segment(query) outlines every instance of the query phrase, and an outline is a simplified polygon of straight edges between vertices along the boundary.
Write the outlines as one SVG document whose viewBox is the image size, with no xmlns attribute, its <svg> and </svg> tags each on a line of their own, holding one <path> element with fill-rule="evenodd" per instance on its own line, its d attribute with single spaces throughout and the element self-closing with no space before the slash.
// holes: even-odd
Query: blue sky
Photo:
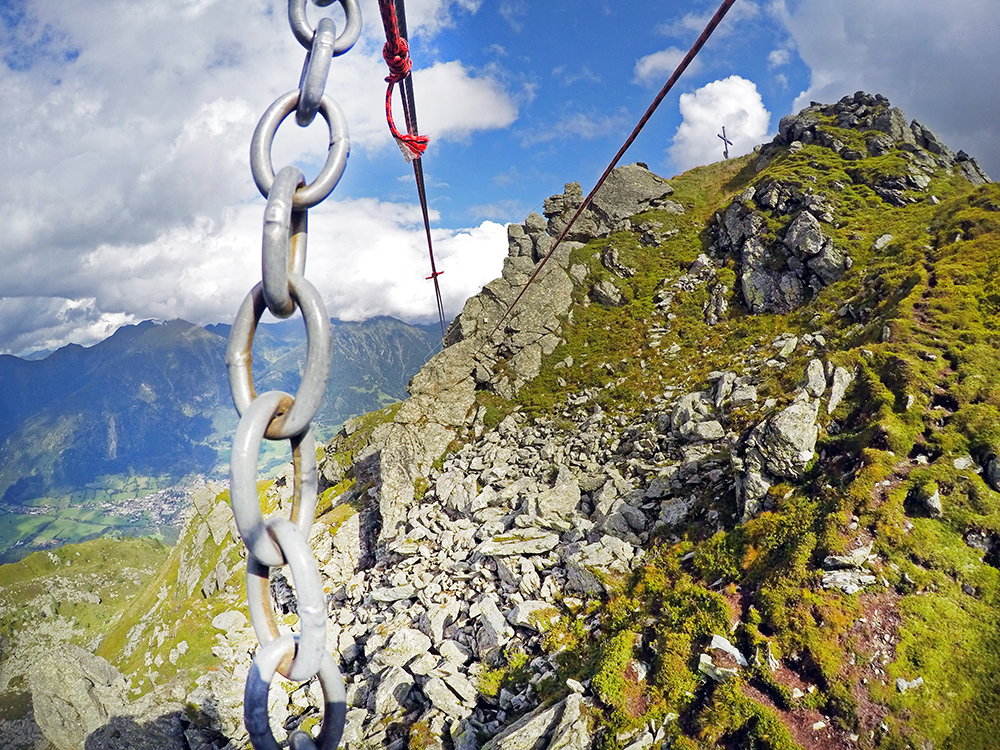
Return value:
<svg viewBox="0 0 1000 750">
<path fill-rule="evenodd" d="M 435 192 L 442 219 L 457 222 L 486 218 L 515 222 L 570 179 L 592 185 L 706 22 L 700 10 L 714 11 L 706 4 L 654 2 L 605 2 L 593 0 L 576 3 L 485 2 L 476 14 L 458 14 L 455 24 L 428 44 L 417 44 L 413 54 L 434 60 L 445 49 L 473 68 L 494 73 L 505 83 L 518 106 L 518 119 L 508 128 L 481 133 L 468 141 L 443 144 L 426 159 L 425 170 L 449 184 Z M 758 5 L 738 3 L 676 92 L 691 91 L 709 82 L 736 74 L 760 82 L 759 91 L 769 108 L 784 113 L 809 80 L 802 65 L 785 64 L 782 81 L 768 67 L 767 56 L 788 38 L 759 11 L 747 13 Z M 680 122 L 676 94 L 667 100 L 626 157 L 646 161 L 655 170 L 670 176 L 689 164 L 675 164 L 667 150 Z M 655 66 L 643 79 L 636 76 L 637 61 L 672 48 L 680 53 L 667 55 L 670 69 Z"/>
<path fill-rule="evenodd" d="M 275 0 L 78 0 L 0 0 L 0 200 L 6 220 L 0 243 L 0 352 L 16 353 L 100 340 L 125 323 L 180 317 L 202 324 L 229 320 L 257 279 L 263 202 L 250 178 L 247 155 L 254 126 L 271 101 L 296 86 L 304 54 L 288 28 L 286 3 Z M 407 0 L 419 122 L 432 141 L 424 162 L 446 308 L 450 315 L 499 272 L 506 250 L 505 223 L 521 221 L 570 180 L 590 187 L 718 5 L 712 0 L 581 0 L 574 3 L 530 0 Z M 991 0 L 740 0 L 623 161 L 643 161 L 665 177 L 722 158 L 717 132 L 724 124 L 739 154 L 772 137 L 779 119 L 814 100 L 832 101 L 860 89 L 882 94 L 999 176 L 1000 98 L 995 84 L 1000 64 L 1000 4 Z M 436 314 L 410 170 L 389 138 L 383 112 L 382 32 L 374 0 L 361 0 L 366 27 L 355 49 L 333 61 L 327 89 L 348 115 L 353 150 L 344 179 L 329 200 L 311 211 L 308 275 L 323 295 L 332 316 L 355 320 L 380 313 L 426 323 Z M 312 176 L 326 153 L 322 120 L 302 131 L 289 119 L 278 132 L 273 154 L 276 167 L 294 161 Z M 324 10 L 309 5 L 309 17 L 343 17 L 338 4 Z"/>
</svg>

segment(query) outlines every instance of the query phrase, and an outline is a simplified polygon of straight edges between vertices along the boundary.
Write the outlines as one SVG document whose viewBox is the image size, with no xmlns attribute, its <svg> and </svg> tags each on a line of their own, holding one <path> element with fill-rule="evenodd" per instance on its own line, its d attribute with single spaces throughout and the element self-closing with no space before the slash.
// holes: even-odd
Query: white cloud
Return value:
<svg viewBox="0 0 1000 750">
<path fill-rule="evenodd" d="M 5 209 L 4 233 L 0 233 L 0 351 L 20 351 L 106 335 L 105 328 L 138 319 L 183 317 L 204 324 L 229 317 L 258 275 L 262 202 L 251 179 L 246 155 L 257 119 L 277 96 L 296 87 L 305 52 L 288 29 L 286 1 L 246 0 L 238 6 L 219 0 L 131 4 L 125 13 L 117 0 L 66 3 L 62 0 L 27 0 L 22 19 L 0 33 L 0 174 L 0 203 Z M 437 139 L 461 139 L 478 130 L 508 126 L 518 115 L 517 105 L 495 74 L 474 72 L 455 60 L 430 64 L 415 74 L 421 127 Z M 336 289 L 346 295 L 363 262 L 381 262 L 367 248 L 394 240 L 417 247 L 423 232 L 400 218 L 417 207 L 369 201 L 373 218 L 360 217 L 359 202 L 341 201 L 309 213 L 312 228 L 326 226 L 340 249 L 331 255 L 316 239 L 312 264 L 323 269 L 326 257 L 340 257 L 355 277 L 339 269 L 315 284 L 330 283 L 331 316 L 351 317 Z M 384 118 L 385 64 L 381 58 L 382 30 L 374 0 L 362 0 L 367 26 L 354 50 L 333 60 L 328 91 L 346 111 L 354 153 L 392 148 Z M 325 123 L 320 119 L 304 130 L 288 121 L 279 129 L 272 152 L 275 167 L 296 161 L 311 178 L 318 170 L 328 143 Z M 460 14 L 476 12 L 481 0 L 412 0 L 407 5 L 410 34 L 430 38 Z M 380 313 L 424 317 L 435 310 L 432 296 L 424 309 L 403 300 L 405 287 L 388 282 L 367 284 L 364 308 Z M 466 244 L 485 241 L 487 229 L 437 231 L 446 247 L 469 235 Z M 331 215 L 365 226 L 364 237 L 327 223 Z M 13 319 L 32 310 L 42 311 L 35 321 Z M 466 273 L 451 276 L 463 284 L 479 284 Z M 403 262 L 379 266 L 379 272 L 407 268 Z M 314 23 L 324 11 L 309 5 L 308 14 Z M 477 291 L 456 284 L 456 296 Z"/>
<path fill-rule="evenodd" d="M 309 258 L 309 274 L 324 295 L 333 316 L 345 320 L 358 320 L 385 313 L 406 320 L 430 321 L 436 319 L 433 284 L 425 278 L 431 273 L 418 207 L 383 203 L 365 199 L 334 204 L 311 224 L 311 230 L 326 236 L 338 236 L 338 250 Z M 437 269 L 444 272 L 439 279 L 446 312 L 450 317 L 457 314 L 470 294 L 477 293 L 485 284 L 499 275 L 507 249 L 506 227 L 486 220 L 477 227 L 458 230 L 437 229 L 432 232 Z"/>
<path fill-rule="evenodd" d="M 832 102 L 859 89 L 882 94 L 907 114 L 932 128 L 953 150 L 963 149 L 975 156 L 991 175 L 1000 177 L 1000 154 L 995 146 L 1000 137 L 1000 98 L 995 95 L 997 72 L 1000 68 L 1000 17 L 995 0 L 965 0 L 950 2 L 935 0 L 843 0 L 834 4 L 825 0 L 798 0 L 795 4 L 776 0 L 773 10 L 793 38 L 799 55 L 811 70 L 810 86 L 796 101 L 796 108 L 807 105 L 809 100 Z"/>
<path fill-rule="evenodd" d="M 87 344 L 103 339 L 121 325 L 144 319 L 182 317 L 199 325 L 231 319 L 243 298 L 258 280 L 263 199 L 227 211 L 220 223 L 205 222 L 164 233 L 147 244 L 103 244 L 85 255 L 76 273 L 77 290 L 97 289 L 97 296 L 0 298 L 0 350 L 16 353 L 62 345 L 68 341 Z M 437 318 L 432 284 L 425 280 L 430 267 L 419 207 L 367 199 L 325 202 L 309 213 L 310 238 L 306 276 L 322 295 L 332 318 L 358 320 L 377 315 L 390 315 L 409 321 L 429 321 Z M 479 226 L 463 229 L 433 229 L 434 251 L 447 315 L 456 315 L 467 298 L 499 274 L 507 251 L 506 226 L 485 220 Z M 118 269 L 106 279 L 108 268 Z"/>
<path fill-rule="evenodd" d="M 717 10 L 716 4 L 712 2 L 712 7 L 703 13 L 688 13 L 681 17 L 661 25 L 658 30 L 666 36 L 686 39 L 703 31 Z M 739 29 L 739 22 L 760 17 L 760 8 L 757 3 L 746 0 L 733 5 L 715 32 L 719 36 L 725 36 Z"/>
<path fill-rule="evenodd" d="M 767 58 L 769 67 L 780 67 L 789 63 L 791 59 L 791 55 L 788 50 L 779 48 L 771 51 Z"/>
<path fill-rule="evenodd" d="M 666 49 L 643 57 L 637 60 L 634 70 L 633 82 L 643 85 L 661 87 L 683 59 L 687 51 L 672 46 Z M 700 69 L 701 65 L 700 61 L 696 58 L 687 68 L 687 73 L 693 73 Z"/>
<path fill-rule="evenodd" d="M 464 139 L 473 131 L 508 127 L 517 119 L 518 111 L 513 101 L 498 81 L 489 77 L 472 77 L 461 62 L 435 63 L 431 68 L 415 71 L 413 75 L 415 91 L 419 99 L 419 120 L 421 132 L 436 138 Z"/>
<path fill-rule="evenodd" d="M 529 10 L 525 0 L 501 0 L 499 8 L 499 13 L 515 32 L 520 33 L 523 29 L 523 20 Z"/>
<path fill-rule="evenodd" d="M 592 140 L 603 136 L 620 132 L 628 124 L 628 114 L 624 109 L 620 109 L 612 115 L 593 114 L 581 112 L 572 112 L 562 115 L 557 122 L 548 127 L 519 133 L 522 146 L 529 146 L 547 142 L 574 138 L 586 140 Z"/>
<path fill-rule="evenodd" d="M 683 119 L 668 151 L 676 169 L 680 171 L 721 160 L 723 153 L 723 144 L 718 136 L 725 125 L 727 138 L 734 144 L 729 148 L 730 156 L 746 154 L 762 141 L 768 130 L 770 118 L 754 82 L 736 76 L 714 81 L 692 93 L 682 94 L 679 100 L 679 109 Z"/>
</svg>

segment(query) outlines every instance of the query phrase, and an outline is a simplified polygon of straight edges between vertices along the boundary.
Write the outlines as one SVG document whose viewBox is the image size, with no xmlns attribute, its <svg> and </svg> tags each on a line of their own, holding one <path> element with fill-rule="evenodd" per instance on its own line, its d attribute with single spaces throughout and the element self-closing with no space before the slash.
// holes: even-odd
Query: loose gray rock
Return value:
<svg viewBox="0 0 1000 750">
<path fill-rule="evenodd" d="M 698 671 L 717 682 L 722 683 L 735 678 L 737 674 L 737 670 L 732 668 L 716 666 L 711 657 L 707 654 L 701 654 L 699 658 Z"/>
<path fill-rule="evenodd" d="M 405 670 L 396 666 L 389 666 L 381 674 L 378 685 L 372 699 L 374 712 L 380 717 L 387 717 L 395 715 L 404 710 L 406 701 L 414 684 L 413 677 Z"/>
<path fill-rule="evenodd" d="M 434 707 L 456 720 L 461 720 L 471 715 L 472 709 L 465 705 L 447 686 L 444 680 L 433 675 L 421 688 L 424 694 L 431 702 Z"/>
<path fill-rule="evenodd" d="M 747 667 L 748 663 L 743 654 L 727 639 L 714 633 L 709 648 L 712 650 L 718 650 L 728 654 L 735 659 L 738 664 L 742 667 Z"/>
<path fill-rule="evenodd" d="M 556 481 L 553 487 L 540 493 L 535 502 L 536 511 L 538 516 L 543 519 L 559 518 L 568 519 L 573 516 L 580 501 L 581 491 L 579 483 L 574 473 L 565 466 L 560 466 Z"/>
<path fill-rule="evenodd" d="M 606 307 L 618 307 L 623 306 L 626 302 L 624 296 L 618 287 L 612 282 L 605 280 L 601 280 L 594 285 L 591 291 L 591 300 Z"/>
<path fill-rule="evenodd" d="M 986 463 L 984 474 L 986 480 L 990 487 L 995 491 L 1000 492 L 1000 459 L 996 456 L 992 456 Z"/>
<path fill-rule="evenodd" d="M 390 603 L 415 597 L 416 589 L 411 583 L 399 586 L 374 589 L 371 593 L 372 599 L 379 602 L 386 602 Z"/>
<path fill-rule="evenodd" d="M 792 479 L 801 477 L 807 464 L 813 459 L 818 431 L 816 421 L 818 410 L 818 401 L 800 397 L 787 407 L 765 422 L 764 427 L 757 435 L 757 443 L 764 459 L 764 467 L 774 476 Z"/>
<path fill-rule="evenodd" d="M 909 690 L 918 688 L 922 686 L 924 682 L 921 676 L 919 676 L 913 680 L 908 681 L 901 677 L 896 679 L 896 688 L 899 693 L 904 693 Z"/>
<path fill-rule="evenodd" d="M 814 398 L 819 398 L 824 392 L 826 388 L 826 377 L 822 362 L 817 359 L 812 359 L 809 363 L 806 370 L 803 386 L 810 396 Z"/>
<path fill-rule="evenodd" d="M 849 568 L 862 568 L 872 557 L 873 541 L 869 543 L 843 555 L 829 555 L 825 557 L 822 564 L 825 569 L 830 570 Z"/>
<path fill-rule="evenodd" d="M 838 589 L 849 595 L 856 593 L 866 586 L 874 584 L 877 580 L 875 576 L 858 570 L 841 570 L 825 573 L 821 580 L 821 585 L 827 589 Z"/>
<path fill-rule="evenodd" d="M 427 653 L 431 646 L 431 639 L 421 632 L 411 628 L 402 628 L 394 633 L 385 648 L 375 654 L 374 659 L 377 663 L 392 666 L 403 667 L 418 655 Z"/>
<path fill-rule="evenodd" d="M 477 551 L 484 556 L 517 556 L 543 554 L 555 548 L 559 543 L 559 535 L 539 529 L 524 528 L 512 530 L 511 532 L 495 537 L 483 542 L 477 547 Z"/>
<path fill-rule="evenodd" d="M 843 398 L 849 385 L 854 380 L 854 375 L 845 368 L 838 366 L 834 371 L 827 407 L 827 413 L 831 415 Z"/>
<path fill-rule="evenodd" d="M 915 489 L 914 494 L 915 499 L 920 505 L 925 510 L 933 517 L 939 517 L 943 515 L 943 507 L 941 501 L 939 489 L 936 482 L 930 482 Z"/>
</svg>

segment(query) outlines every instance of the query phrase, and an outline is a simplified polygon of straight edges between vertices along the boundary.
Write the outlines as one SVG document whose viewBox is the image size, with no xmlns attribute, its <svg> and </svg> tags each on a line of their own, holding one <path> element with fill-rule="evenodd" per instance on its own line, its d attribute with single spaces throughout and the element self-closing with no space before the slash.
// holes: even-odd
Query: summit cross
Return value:
<svg viewBox="0 0 1000 750">
<path fill-rule="evenodd" d="M 729 159 L 728 146 L 733 144 L 726 136 L 725 127 L 723 126 L 721 135 L 717 135 L 724 143 L 724 158 Z"/>
</svg>

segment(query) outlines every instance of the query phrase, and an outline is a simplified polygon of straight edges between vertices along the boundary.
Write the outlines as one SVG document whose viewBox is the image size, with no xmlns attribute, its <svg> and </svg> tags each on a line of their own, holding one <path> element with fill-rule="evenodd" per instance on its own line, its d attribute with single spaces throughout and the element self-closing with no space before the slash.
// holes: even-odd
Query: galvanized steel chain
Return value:
<svg viewBox="0 0 1000 750">
<path fill-rule="evenodd" d="M 332 655 L 326 651 L 327 607 L 318 566 L 307 542 L 317 503 L 316 451 L 310 424 L 325 395 L 331 364 L 331 325 L 320 294 L 305 277 L 307 211 L 330 195 L 343 173 L 350 147 L 347 124 L 339 105 L 324 92 L 332 59 L 349 50 L 360 36 L 361 16 L 358 0 L 312 0 L 318 7 L 340 2 L 346 15 L 346 28 L 337 36 L 333 20 L 323 17 L 313 29 L 306 16 L 306 0 L 290 0 L 288 15 L 294 36 L 308 50 L 297 90 L 282 95 L 265 111 L 252 137 L 250 160 L 254 181 L 267 201 L 263 220 L 262 279 L 245 298 L 232 327 L 226 354 L 231 391 L 240 419 L 233 445 L 230 475 L 231 501 L 238 530 L 247 548 L 247 593 L 252 622 L 260 645 L 248 675 L 244 697 L 244 720 L 255 750 L 278 750 L 268 716 L 268 692 L 275 673 L 295 682 L 319 678 L 326 709 L 318 737 L 296 730 L 288 739 L 292 750 L 335 750 L 341 739 L 346 713 L 344 680 Z M 307 336 L 307 356 L 300 387 L 294 396 L 276 390 L 257 395 L 251 373 L 253 337 L 265 308 L 278 318 L 288 318 L 298 309 L 303 315 Z M 328 157 L 317 178 L 307 185 L 300 169 L 288 165 L 275 174 L 271 158 L 272 142 L 279 126 L 293 110 L 299 127 L 309 125 L 318 113 L 325 119 L 330 133 Z M 289 440 L 293 455 L 294 481 L 290 518 L 263 518 L 257 491 L 257 462 L 262 439 Z M 288 565 L 295 586 L 300 633 L 280 633 L 269 599 L 269 568 Z"/>
</svg>

